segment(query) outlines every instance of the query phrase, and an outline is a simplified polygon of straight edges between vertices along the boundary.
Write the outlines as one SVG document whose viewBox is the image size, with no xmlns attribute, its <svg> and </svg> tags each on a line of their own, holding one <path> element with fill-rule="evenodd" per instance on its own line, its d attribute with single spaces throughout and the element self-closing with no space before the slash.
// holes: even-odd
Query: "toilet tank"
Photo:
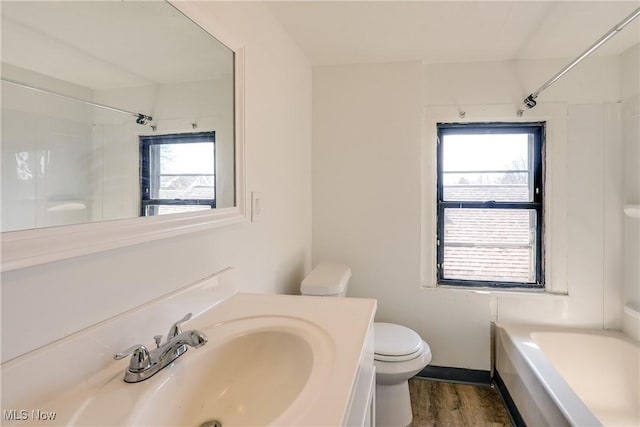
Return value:
<svg viewBox="0 0 640 427">
<path fill-rule="evenodd" d="M 301 283 L 301 295 L 325 296 L 342 297 L 346 296 L 348 282 L 351 276 L 351 271 L 349 267 L 343 264 L 330 262 L 324 262 L 317 265 Z"/>
</svg>

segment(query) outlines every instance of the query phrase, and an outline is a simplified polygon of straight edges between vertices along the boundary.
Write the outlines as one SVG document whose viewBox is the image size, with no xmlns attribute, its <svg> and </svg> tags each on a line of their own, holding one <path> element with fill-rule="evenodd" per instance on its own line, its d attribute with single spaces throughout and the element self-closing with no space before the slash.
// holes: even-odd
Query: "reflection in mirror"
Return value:
<svg viewBox="0 0 640 427">
<path fill-rule="evenodd" d="M 2 173 L 1 228 L 2 232 L 235 206 L 234 113 L 234 53 L 166 2 L 123 2 L 3 1 L 1 28 L 2 50 Z"/>
</svg>

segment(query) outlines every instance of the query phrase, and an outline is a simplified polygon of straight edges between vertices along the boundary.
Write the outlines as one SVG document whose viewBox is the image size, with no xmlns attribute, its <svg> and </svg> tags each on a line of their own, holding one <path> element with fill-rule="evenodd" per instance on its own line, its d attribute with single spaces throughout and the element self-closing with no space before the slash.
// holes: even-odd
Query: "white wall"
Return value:
<svg viewBox="0 0 640 427">
<path fill-rule="evenodd" d="M 335 260 L 349 264 L 353 271 L 348 295 L 358 297 L 372 297 L 378 300 L 377 321 L 390 321 L 407 325 L 420 333 L 430 344 L 433 354 L 433 364 L 447 366 L 488 367 L 489 313 L 487 296 L 465 293 L 422 290 L 420 282 L 421 232 L 421 94 L 420 87 L 422 68 L 419 62 L 389 64 L 315 67 L 313 71 L 313 264 L 326 260 Z"/>
<path fill-rule="evenodd" d="M 294 293 L 309 266 L 311 238 L 311 159 L 311 68 L 305 57 L 261 4 L 244 4 L 209 2 L 196 5 L 200 11 L 197 18 L 224 31 L 246 47 L 246 117 L 247 191 L 261 191 L 264 199 L 263 215 L 259 223 L 245 223 L 201 233 L 182 236 L 15 271 L 2 273 L 2 357 L 4 361 L 128 309 L 228 266 L 236 267 L 237 280 L 242 291 L 266 293 Z M 159 325 L 159 333 L 168 325 Z"/>
<path fill-rule="evenodd" d="M 434 175 L 430 158 L 434 152 L 434 123 L 445 114 L 451 122 L 458 120 L 458 111 L 467 111 L 466 121 L 515 119 L 521 100 L 569 61 L 562 60 L 423 65 L 417 62 L 405 63 L 314 67 L 313 74 L 313 264 L 328 259 L 345 262 L 354 269 L 350 295 L 378 298 L 378 320 L 402 323 L 414 328 L 430 343 L 434 356 L 432 364 L 477 369 L 490 369 L 490 324 L 491 320 L 565 324 L 599 328 L 620 326 L 622 226 L 619 195 L 610 195 L 604 188 L 622 188 L 622 175 L 618 168 L 622 158 L 616 102 L 620 99 L 620 58 L 590 58 L 539 98 L 538 111 L 525 112 L 524 120 L 547 115 L 554 128 L 547 142 L 553 145 L 553 189 L 548 208 L 553 210 L 554 236 L 552 260 L 554 289 L 568 291 L 568 296 L 507 294 L 491 295 L 432 287 L 427 261 L 421 270 L 421 254 L 429 261 L 433 244 L 421 249 L 420 234 L 429 235 L 430 222 L 420 220 L 435 210 L 435 186 L 426 185 L 421 194 L 420 180 L 429 181 Z M 606 202 L 612 201 L 618 205 L 612 210 Z"/>
<path fill-rule="evenodd" d="M 625 204 L 640 204 L 640 70 L 640 43 L 623 53 L 621 69 L 623 137 L 624 143 L 623 151 L 624 155 L 624 177 L 623 200 Z M 625 218 L 625 225 L 624 288 L 623 293 L 623 302 L 640 310 L 640 220 L 636 218 Z M 632 317 L 624 316 L 623 328 L 628 333 L 640 340 L 640 322 Z"/>
</svg>

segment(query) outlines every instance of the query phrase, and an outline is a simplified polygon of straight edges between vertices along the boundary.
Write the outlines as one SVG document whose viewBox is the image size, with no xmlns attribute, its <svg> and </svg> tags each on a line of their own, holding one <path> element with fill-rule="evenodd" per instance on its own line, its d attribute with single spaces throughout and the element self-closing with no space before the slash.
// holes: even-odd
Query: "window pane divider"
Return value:
<svg viewBox="0 0 640 427">
<path fill-rule="evenodd" d="M 143 205 L 204 205 L 212 205 L 215 203 L 215 199 L 180 199 L 176 198 L 174 199 L 146 199 L 142 200 Z"/>
<path fill-rule="evenodd" d="M 157 174 L 161 177 L 179 177 L 186 176 L 184 177 L 193 176 L 198 176 L 215 177 L 215 174 L 209 173 L 183 173 L 185 174 L 177 173 L 159 173 L 161 174 Z"/>
<path fill-rule="evenodd" d="M 507 202 L 485 201 L 440 201 L 439 204 L 441 208 L 446 209 L 456 208 L 479 209 L 538 209 L 542 207 L 542 204 L 538 202 Z"/>
<path fill-rule="evenodd" d="M 445 243 L 445 247 L 452 247 L 475 248 L 508 248 L 512 249 L 515 248 L 528 249 L 530 246 L 530 244 L 518 243 L 474 243 L 452 242 Z"/>
<path fill-rule="evenodd" d="M 531 171 L 527 169 L 493 169 L 491 170 L 446 170 L 442 172 L 445 174 L 466 174 L 487 173 L 528 173 Z M 477 185 L 487 186 L 491 186 L 493 184 L 463 184 L 472 186 Z M 505 185 L 504 183 L 499 185 Z M 518 185 L 516 184 L 510 184 L 513 185 Z"/>
<path fill-rule="evenodd" d="M 448 285 L 478 288 L 524 288 L 528 289 L 545 288 L 542 284 L 535 282 L 512 282 L 496 281 L 468 280 L 451 279 L 439 278 L 439 284 L 444 285 Z"/>
</svg>

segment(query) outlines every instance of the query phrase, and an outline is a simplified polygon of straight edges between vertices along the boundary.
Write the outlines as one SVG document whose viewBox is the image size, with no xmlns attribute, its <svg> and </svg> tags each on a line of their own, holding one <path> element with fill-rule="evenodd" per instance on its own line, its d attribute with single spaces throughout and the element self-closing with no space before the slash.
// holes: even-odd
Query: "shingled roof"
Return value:
<svg viewBox="0 0 640 427">
<path fill-rule="evenodd" d="M 511 209 L 445 209 L 444 259 L 443 268 L 444 277 L 448 279 L 529 282 L 535 281 L 535 239 L 530 228 L 530 214 L 529 210 Z M 443 187 L 445 200 L 468 201 L 529 201 L 529 189 L 527 185 L 449 185 Z"/>
<path fill-rule="evenodd" d="M 161 176 L 161 187 L 159 190 L 159 197 L 163 199 L 215 199 L 215 175 L 186 175 L 184 176 Z M 160 214 L 182 213 L 183 212 L 205 210 L 211 209 L 210 205 L 160 205 L 158 208 Z"/>
</svg>

